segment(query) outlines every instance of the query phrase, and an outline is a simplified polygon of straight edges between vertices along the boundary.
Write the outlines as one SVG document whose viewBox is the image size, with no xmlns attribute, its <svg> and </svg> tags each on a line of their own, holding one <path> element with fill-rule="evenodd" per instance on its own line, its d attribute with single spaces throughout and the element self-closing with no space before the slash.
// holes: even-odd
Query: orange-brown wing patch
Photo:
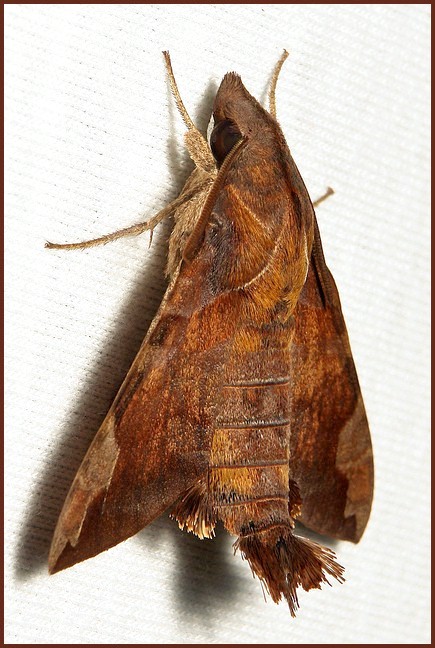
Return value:
<svg viewBox="0 0 435 648">
<path fill-rule="evenodd" d="M 317 532 L 339 538 L 358 542 L 367 524 L 372 502 L 374 474 L 372 449 L 368 424 L 335 282 L 325 263 L 317 223 L 309 272 L 295 312 L 296 327 L 292 351 L 292 426 L 290 451 L 290 476 L 299 484 L 302 500 L 301 522 Z"/>
</svg>

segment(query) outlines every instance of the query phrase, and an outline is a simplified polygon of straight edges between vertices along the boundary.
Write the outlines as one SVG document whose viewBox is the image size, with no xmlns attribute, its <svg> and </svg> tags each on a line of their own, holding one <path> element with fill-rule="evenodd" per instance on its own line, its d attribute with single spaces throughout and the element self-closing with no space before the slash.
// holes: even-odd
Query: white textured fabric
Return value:
<svg viewBox="0 0 435 648">
<path fill-rule="evenodd" d="M 428 5 L 235 5 L 6 5 L 6 641 L 12 643 L 406 643 L 429 642 L 429 461 L 430 439 L 429 408 L 429 59 L 430 9 Z M 44 249 L 44 240 L 73 241 L 94 237 L 146 219 L 177 194 L 192 167 L 182 144 L 183 126 L 168 90 L 161 51 L 169 48 L 183 100 L 195 121 L 205 130 L 214 93 L 225 71 L 237 70 L 251 93 L 263 100 L 272 69 L 284 46 L 292 52 L 278 84 L 277 113 L 292 152 L 313 199 L 331 184 L 337 193 L 317 210 L 326 257 L 338 285 L 371 426 L 375 454 L 376 490 L 371 520 L 360 545 L 336 544 L 339 560 L 346 568 L 346 584 L 301 594 L 299 617 L 291 620 L 286 604 L 264 603 L 260 584 L 239 556 L 232 556 L 231 539 L 222 529 L 215 541 L 201 541 L 178 530 L 176 524 L 163 516 L 132 539 L 95 558 L 50 578 L 45 563 L 53 528 L 71 480 L 139 346 L 164 291 L 163 269 L 170 223 L 158 228 L 150 250 L 148 235 L 81 252 L 55 252 Z"/>
</svg>

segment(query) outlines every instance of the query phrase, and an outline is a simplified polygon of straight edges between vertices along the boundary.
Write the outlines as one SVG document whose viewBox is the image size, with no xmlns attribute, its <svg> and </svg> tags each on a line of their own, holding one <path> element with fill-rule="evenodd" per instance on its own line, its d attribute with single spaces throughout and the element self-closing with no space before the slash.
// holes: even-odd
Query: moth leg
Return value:
<svg viewBox="0 0 435 648">
<path fill-rule="evenodd" d="M 151 230 L 151 237 L 154 228 L 162 219 L 173 211 L 172 203 L 171 203 L 152 218 L 144 223 L 139 223 L 129 227 L 121 229 L 109 234 L 93 239 L 81 242 L 61 244 L 49 242 L 45 242 L 45 247 L 51 249 L 66 249 L 70 250 L 77 249 L 84 249 L 102 244 L 105 244 L 125 236 L 129 236 L 138 235 L 148 230 Z"/>
<path fill-rule="evenodd" d="M 269 95 L 269 111 L 272 116 L 276 119 L 276 95 L 275 97 L 277 83 L 280 72 L 283 65 L 288 56 L 288 52 L 284 49 L 283 53 L 275 66 L 272 76 L 270 84 Z"/>
<path fill-rule="evenodd" d="M 206 179 L 203 183 L 192 188 L 191 190 L 182 192 L 179 196 L 146 222 L 136 224 L 132 226 L 118 230 L 114 232 L 91 240 L 75 243 L 58 244 L 46 241 L 45 247 L 51 249 L 84 249 L 113 241 L 126 236 L 133 236 L 138 235 L 146 231 L 151 231 L 151 239 L 154 228 L 166 217 L 169 216 L 185 203 L 189 201 L 202 187 L 207 185 L 210 182 Z"/>
<path fill-rule="evenodd" d="M 328 187 L 325 193 L 316 200 L 313 203 L 313 207 L 315 208 L 329 197 L 333 195 L 335 193 L 333 189 L 330 187 Z"/>
<path fill-rule="evenodd" d="M 172 93 L 181 116 L 188 130 L 184 137 L 186 146 L 190 155 L 196 166 L 208 173 L 212 172 L 216 169 L 214 158 L 206 140 L 191 119 L 187 111 L 181 98 L 172 68 L 169 52 L 165 51 L 163 53 L 167 70 L 168 78 L 171 88 Z"/>
</svg>

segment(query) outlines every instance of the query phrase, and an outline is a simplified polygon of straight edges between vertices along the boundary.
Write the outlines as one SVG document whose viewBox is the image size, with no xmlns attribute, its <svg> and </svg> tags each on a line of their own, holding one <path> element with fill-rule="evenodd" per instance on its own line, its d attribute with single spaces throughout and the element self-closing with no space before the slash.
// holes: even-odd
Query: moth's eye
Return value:
<svg viewBox="0 0 435 648">
<path fill-rule="evenodd" d="M 241 139 L 242 135 L 235 124 L 235 123 L 229 120 L 222 120 L 215 125 L 210 137 L 210 144 L 212 152 L 218 164 L 221 165 L 225 158 L 237 142 Z"/>
</svg>

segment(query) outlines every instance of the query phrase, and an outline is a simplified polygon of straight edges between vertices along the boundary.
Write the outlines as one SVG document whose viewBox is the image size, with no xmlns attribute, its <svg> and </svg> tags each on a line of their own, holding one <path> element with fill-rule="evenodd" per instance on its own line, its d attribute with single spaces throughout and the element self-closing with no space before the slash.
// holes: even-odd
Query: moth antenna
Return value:
<svg viewBox="0 0 435 648">
<path fill-rule="evenodd" d="M 173 95 L 178 109 L 186 126 L 190 130 L 197 130 L 196 126 L 191 119 L 185 107 L 180 95 L 173 71 L 170 56 L 168 51 L 164 51 L 163 53 L 165 60 L 166 70 L 167 68 L 168 79 L 170 83 L 171 89 Z"/>
<path fill-rule="evenodd" d="M 207 173 L 214 174 L 216 172 L 214 158 L 205 138 L 192 121 L 185 107 L 180 95 L 173 71 L 170 56 L 168 51 L 163 51 L 166 67 L 172 93 L 176 103 L 177 108 L 188 130 L 184 137 L 188 151 L 196 166 L 200 168 Z"/>
<path fill-rule="evenodd" d="M 283 53 L 275 66 L 272 76 L 270 85 L 269 94 L 269 111 L 272 116 L 276 119 L 276 95 L 275 97 L 277 83 L 280 72 L 285 61 L 289 55 L 289 54 L 284 48 Z"/>
</svg>

